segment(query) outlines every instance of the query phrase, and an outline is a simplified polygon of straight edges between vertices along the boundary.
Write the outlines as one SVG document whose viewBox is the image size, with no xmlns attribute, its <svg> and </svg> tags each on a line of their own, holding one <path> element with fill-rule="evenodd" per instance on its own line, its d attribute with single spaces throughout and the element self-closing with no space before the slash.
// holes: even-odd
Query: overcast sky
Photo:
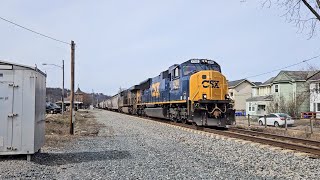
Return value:
<svg viewBox="0 0 320 180">
<path fill-rule="evenodd" d="M 183 62 L 191 58 L 206 58 L 216 60 L 222 67 L 223 72 L 229 80 L 235 80 L 258 74 L 289 65 L 320 54 L 319 35 L 309 40 L 306 33 L 297 33 L 298 29 L 294 25 L 287 23 L 281 15 L 285 12 L 276 7 L 262 9 L 259 1 L 241 3 L 240 0 L 227 1 L 209 0 L 104 0 L 97 1 L 77 0 L 35 0 L 31 1 L 3 0 L 0 7 L 0 16 L 40 32 L 64 41 L 74 40 L 77 45 L 76 50 L 76 88 L 79 83 L 81 89 L 88 92 L 95 91 L 111 95 L 116 93 L 120 87 L 129 87 L 142 81 L 149 77 L 157 76 L 161 72 L 173 64 Z M 0 20 L 0 59 L 33 66 L 37 64 L 39 68 L 48 74 L 47 81 L 47 87 L 60 87 L 62 77 L 60 69 L 53 67 L 45 67 L 40 64 L 45 63 L 54 63 L 60 65 L 62 59 L 66 60 L 66 88 L 70 88 L 70 47 L 66 45 L 36 35 Z M 275 73 L 248 79 L 254 81 L 264 81 L 277 73 Z M 313 65 L 320 66 L 320 59 L 316 59 L 308 63 Z M 307 64 L 295 67 L 290 70 L 298 70 L 307 66 Z"/>
</svg>

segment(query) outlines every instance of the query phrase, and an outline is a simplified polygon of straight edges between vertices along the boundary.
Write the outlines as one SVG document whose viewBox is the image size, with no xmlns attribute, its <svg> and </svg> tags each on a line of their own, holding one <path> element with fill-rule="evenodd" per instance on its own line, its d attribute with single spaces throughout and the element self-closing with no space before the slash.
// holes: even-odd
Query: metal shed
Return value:
<svg viewBox="0 0 320 180">
<path fill-rule="evenodd" d="M 45 128 L 46 78 L 46 74 L 35 67 L 31 67 L 7 62 L 0 60 L 0 155 L 12 155 L 23 154 L 27 155 L 27 159 L 30 160 L 31 155 L 39 151 L 45 142 Z"/>
</svg>

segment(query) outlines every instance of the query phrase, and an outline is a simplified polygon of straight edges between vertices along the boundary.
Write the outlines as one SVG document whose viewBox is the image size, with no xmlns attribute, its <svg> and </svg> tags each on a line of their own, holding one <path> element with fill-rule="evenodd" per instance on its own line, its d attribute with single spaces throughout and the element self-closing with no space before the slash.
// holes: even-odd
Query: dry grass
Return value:
<svg viewBox="0 0 320 180">
<path fill-rule="evenodd" d="M 264 132 L 273 134 L 291 136 L 289 137 L 305 138 L 320 141 L 320 120 L 317 120 L 313 121 L 313 134 L 310 133 L 310 120 L 308 119 L 300 119 L 295 121 L 295 125 L 291 127 L 288 127 L 288 130 L 285 130 L 285 128 L 279 128 L 267 126 L 269 127 L 265 128 L 263 127 L 265 126 L 259 126 L 257 121 L 250 121 L 250 123 L 251 127 L 248 127 L 248 123 L 246 119 L 242 117 L 238 117 L 240 118 L 237 118 L 237 123 L 236 127 L 253 130 L 261 132 Z"/>
<path fill-rule="evenodd" d="M 76 118 L 74 126 L 75 131 L 75 135 L 71 135 L 69 134 L 70 128 L 69 114 L 65 114 L 63 117 L 61 114 L 48 114 L 46 118 L 46 146 L 49 147 L 61 147 L 65 145 L 65 143 L 69 142 L 74 139 L 78 138 L 82 136 L 97 136 L 102 125 L 97 123 L 94 116 L 92 112 L 88 111 L 81 111 L 79 110 L 76 114 Z"/>
</svg>

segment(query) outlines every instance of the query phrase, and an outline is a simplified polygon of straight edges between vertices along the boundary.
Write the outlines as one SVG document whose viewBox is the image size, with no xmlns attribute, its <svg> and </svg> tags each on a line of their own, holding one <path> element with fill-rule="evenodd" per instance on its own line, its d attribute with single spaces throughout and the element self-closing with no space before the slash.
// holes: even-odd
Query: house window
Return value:
<svg viewBox="0 0 320 180">
<path fill-rule="evenodd" d="M 230 95 L 232 98 L 234 94 L 233 93 L 232 91 L 230 94 Z"/>
<path fill-rule="evenodd" d="M 317 111 L 320 112 L 320 103 L 317 103 Z"/>
<path fill-rule="evenodd" d="M 320 83 L 317 83 L 316 86 L 316 93 L 320 93 Z"/>
<path fill-rule="evenodd" d="M 279 85 L 275 85 L 275 92 L 279 92 Z"/>
<path fill-rule="evenodd" d="M 251 111 L 251 110 L 252 106 L 251 108 L 252 104 L 253 103 L 249 103 L 249 111 Z"/>
<path fill-rule="evenodd" d="M 255 107 L 253 105 L 252 107 L 252 111 L 255 111 Z"/>
</svg>

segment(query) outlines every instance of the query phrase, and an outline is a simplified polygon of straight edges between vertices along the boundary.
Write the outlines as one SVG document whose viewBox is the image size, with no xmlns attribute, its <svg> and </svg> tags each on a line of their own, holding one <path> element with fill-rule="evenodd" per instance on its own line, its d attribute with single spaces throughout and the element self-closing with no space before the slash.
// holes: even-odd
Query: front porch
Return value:
<svg viewBox="0 0 320 180">
<path fill-rule="evenodd" d="M 253 117 L 260 117 L 265 115 L 269 113 L 268 110 L 268 106 L 272 100 L 272 96 L 270 95 L 268 96 L 260 96 L 252 97 L 246 100 L 246 108 L 247 114 L 248 114 Z"/>
</svg>

